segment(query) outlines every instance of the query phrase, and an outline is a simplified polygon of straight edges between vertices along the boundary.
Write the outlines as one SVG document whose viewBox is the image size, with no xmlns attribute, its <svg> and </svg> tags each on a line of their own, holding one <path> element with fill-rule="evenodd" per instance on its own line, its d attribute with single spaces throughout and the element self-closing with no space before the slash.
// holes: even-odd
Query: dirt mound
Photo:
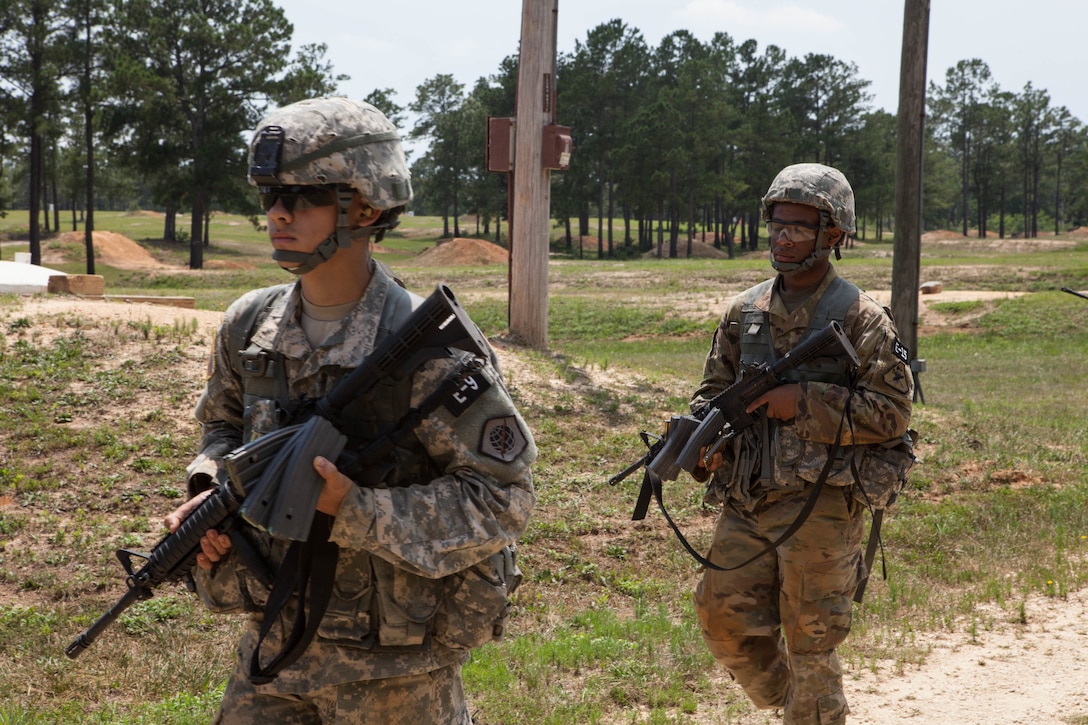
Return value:
<svg viewBox="0 0 1088 725">
<path fill-rule="evenodd" d="M 728 254 L 724 249 L 720 249 L 709 243 L 694 241 L 691 244 L 691 253 L 690 258 L 723 259 L 728 258 Z M 688 258 L 688 242 L 684 239 L 680 239 L 677 244 L 677 254 L 679 258 Z M 658 253 L 656 245 L 654 249 L 643 254 L 643 258 L 656 258 Z M 661 255 L 666 258 L 669 253 L 669 247 L 667 243 L 662 246 Z"/>
<path fill-rule="evenodd" d="M 203 269 L 208 270 L 230 270 L 232 271 L 256 269 L 255 265 L 245 262 L 216 259 L 205 259 L 203 263 Z"/>
<path fill-rule="evenodd" d="M 728 257 L 728 253 L 723 249 L 716 248 L 711 242 L 692 241 L 691 258 L 710 258 L 715 259 Z M 583 255 L 591 254 L 596 255 L 598 251 L 598 238 L 594 236 L 581 236 L 581 244 Z M 679 257 L 687 258 L 687 240 L 684 236 L 678 241 L 677 248 Z M 645 258 L 652 258 L 657 256 L 656 240 L 653 250 L 647 252 L 641 255 Z M 613 243 L 614 248 L 619 248 L 623 246 L 623 241 L 614 238 Z M 668 255 L 668 242 L 663 245 L 662 253 L 664 257 Z M 576 239 L 572 245 L 576 249 L 578 244 Z M 603 246 L 607 254 L 607 240 Z M 709 239 L 710 235 L 705 235 Z"/>
<path fill-rule="evenodd" d="M 921 243 L 957 240 L 965 239 L 961 232 L 950 230 L 933 230 L 921 234 Z"/>
<path fill-rule="evenodd" d="M 945 229 L 928 231 L 921 235 L 922 244 L 940 244 L 974 242 L 997 244 L 1014 244 L 1018 242 L 1044 247 L 1063 244 L 1062 237 L 1088 237 L 1088 227 L 1083 226 L 1068 230 L 1064 230 L 1058 235 L 1059 239 L 1055 239 L 1054 231 L 1040 230 L 1037 237 L 1024 238 L 1021 232 L 1007 232 L 1005 239 L 1000 239 L 997 230 L 990 229 L 986 238 L 978 238 L 978 229 L 972 228 L 968 230 L 968 235 L 964 236 L 961 230 L 953 230 Z"/>
<path fill-rule="evenodd" d="M 961 250 L 980 251 L 992 250 L 1008 253 L 1030 252 L 1040 250 L 1045 251 L 1074 248 L 1077 242 L 1067 239 L 1055 239 L 1052 233 L 1047 234 L 1041 233 L 1039 237 L 1025 238 L 1018 235 L 1008 235 L 1003 239 L 999 238 L 996 232 L 990 232 L 986 238 L 979 238 L 974 230 L 970 230 L 969 236 L 965 237 L 958 231 L 944 230 L 935 230 L 923 234 L 920 239 L 925 247 L 954 247 Z"/>
<path fill-rule="evenodd" d="M 120 269 L 138 270 L 168 268 L 169 266 L 157 260 L 144 248 L 126 236 L 108 231 L 94 231 L 92 235 L 95 258 L 104 264 Z M 58 246 L 83 245 L 85 241 L 84 232 L 66 232 L 58 236 L 53 244 Z M 71 261 L 64 259 L 66 253 L 61 249 L 47 249 L 43 258 L 52 256 L 54 261 Z"/>
<path fill-rule="evenodd" d="M 404 254 L 408 253 L 403 250 L 391 249 L 376 242 L 371 242 L 371 253 L 394 254 Z"/>
<path fill-rule="evenodd" d="M 468 266 L 498 264 L 506 264 L 509 259 L 509 252 L 504 248 L 486 241 L 468 238 L 453 238 L 453 239 L 441 241 L 434 247 L 426 249 L 415 258 L 419 264 L 430 266 Z"/>
</svg>

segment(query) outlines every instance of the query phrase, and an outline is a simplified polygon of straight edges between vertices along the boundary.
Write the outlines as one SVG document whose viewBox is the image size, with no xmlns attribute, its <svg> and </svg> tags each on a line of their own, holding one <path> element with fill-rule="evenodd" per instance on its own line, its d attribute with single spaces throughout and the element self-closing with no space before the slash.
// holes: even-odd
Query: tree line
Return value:
<svg viewBox="0 0 1088 725">
<path fill-rule="evenodd" d="M 39 262 L 41 231 L 59 230 L 61 208 L 84 216 L 89 272 L 93 272 L 93 209 L 152 207 L 165 212 L 163 238 L 190 244 L 190 267 L 200 268 L 210 213 L 217 209 L 258 217 L 253 191 L 245 184 L 245 135 L 268 108 L 311 96 L 335 93 L 347 76 L 335 73 L 322 44 L 291 49 L 292 26 L 272 0 L 5 0 L 0 6 L 0 213 L 15 206 L 30 208 L 31 261 Z M 896 117 L 876 108 L 856 65 L 820 53 L 791 58 L 784 49 L 719 33 L 706 43 L 681 29 L 651 47 L 636 28 L 614 19 L 598 26 L 556 60 L 557 121 L 571 127 L 575 150 L 569 170 L 553 174 L 552 214 L 566 226 L 568 246 L 581 237 L 596 237 L 598 257 L 623 257 L 653 249 L 662 257 L 687 256 L 699 230 L 730 254 L 759 244 L 758 197 L 776 172 L 787 163 L 813 160 L 842 168 L 856 189 L 860 235 L 882 237 L 893 221 Z M 1088 223 L 1088 134 L 1083 123 L 1030 84 L 1019 93 L 1001 90 L 983 60 L 963 60 L 929 88 L 924 197 L 925 225 L 988 233 L 1029 235 Z M 423 81 L 405 106 L 397 104 L 394 89 L 376 89 L 367 97 L 404 130 L 411 145 L 415 212 L 441 216 L 446 237 L 460 235 L 465 214 L 478 219 L 475 232 L 501 240 L 501 224 L 508 212 L 508 175 L 485 171 L 486 118 L 515 116 L 517 56 L 468 88 L 446 73 Z M 176 229 L 174 219 L 185 210 L 191 215 L 189 231 Z"/>
<path fill-rule="evenodd" d="M 761 49 L 754 40 L 738 42 L 724 32 L 703 43 L 684 29 L 665 36 L 655 48 L 647 44 L 640 31 L 617 19 L 597 26 L 557 60 L 558 122 L 571 126 L 575 150 L 569 170 L 553 174 L 552 215 L 567 226 L 567 240 L 596 236 L 598 257 L 614 257 L 655 250 L 659 256 L 687 256 L 699 230 L 728 252 L 757 246 L 759 238 L 758 200 L 777 171 L 789 163 L 808 161 L 837 166 L 850 178 L 856 195 L 860 235 L 881 238 L 894 222 L 896 116 L 872 107 L 872 98 L 855 65 L 821 53 L 792 57 L 774 44 Z M 1088 129 L 1064 107 L 1053 105 L 1046 91 L 1028 85 L 1019 93 L 1001 90 L 981 59 L 959 61 L 940 82 L 931 80 L 927 95 L 928 120 L 924 167 L 925 228 L 962 228 L 962 233 L 1035 236 L 1042 230 L 1059 231 L 1088 223 Z M 453 220 L 465 212 L 482 218 L 484 227 L 505 214 L 505 175 L 487 174 L 483 159 L 485 116 L 514 116 L 517 58 L 508 57 L 496 73 L 467 90 L 449 75 L 438 75 L 421 85 L 410 108 L 423 119 L 412 132 L 430 143 L 413 168 L 422 182 L 417 207 Z"/>
<path fill-rule="evenodd" d="M 270 0 L 5 0 L 0 6 L 0 213 L 15 203 L 30 209 L 30 247 L 32 263 L 40 263 L 41 228 L 59 230 L 61 208 L 79 210 L 85 214 L 88 274 L 94 271 L 92 235 L 95 208 L 142 206 L 165 210 L 164 239 L 190 241 L 190 267 L 200 268 L 209 213 L 216 208 L 254 212 L 253 192 L 244 185 L 246 148 L 243 134 L 269 106 L 332 92 L 346 76 L 334 75 L 323 45 L 302 46 L 291 56 L 292 25 Z M 175 229 L 176 213 L 187 210 L 191 216 L 189 232 Z"/>
</svg>

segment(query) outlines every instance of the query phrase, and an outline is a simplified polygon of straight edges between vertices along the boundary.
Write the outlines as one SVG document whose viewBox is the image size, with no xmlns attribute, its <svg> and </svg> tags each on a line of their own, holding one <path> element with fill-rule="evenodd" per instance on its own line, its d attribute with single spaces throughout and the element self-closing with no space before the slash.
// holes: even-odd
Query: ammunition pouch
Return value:
<svg viewBox="0 0 1088 725">
<path fill-rule="evenodd" d="M 723 463 L 709 483 L 703 500 L 710 505 L 721 505 L 734 487 L 740 487 L 732 494 L 742 500 L 773 490 L 800 490 L 806 484 L 819 480 L 827 460 L 829 445 L 799 438 L 795 426 L 788 424 L 773 425 L 773 461 L 770 478 L 754 489 L 752 482 L 762 469 L 763 447 L 757 437 L 737 436 L 732 445 L 723 449 Z M 825 483 L 832 486 L 852 487 L 852 495 L 871 509 L 882 509 L 891 505 L 906 483 L 906 476 L 916 459 L 913 453 L 913 437 L 918 434 L 912 430 L 901 438 L 878 444 L 841 447 L 828 471 Z"/>
<path fill-rule="evenodd" d="M 503 637 L 509 606 L 509 598 L 521 583 L 522 575 L 516 560 L 517 553 L 515 547 L 505 547 L 503 550 L 470 568 L 444 579 L 444 599 L 435 621 L 435 640 L 451 649 L 471 649 L 492 641 L 500 641 Z"/>
<path fill-rule="evenodd" d="M 873 510 L 886 508 L 893 503 L 906 484 L 907 474 L 916 461 L 913 451 L 913 444 L 917 434 L 914 430 L 909 430 L 901 439 L 866 446 L 864 454 L 858 467 L 858 482 L 853 493 L 854 497 Z"/>
<path fill-rule="evenodd" d="M 516 562 L 516 548 L 508 547 L 464 571 L 436 580 L 412 574 L 366 552 L 342 553 L 332 596 L 317 633 L 319 639 L 333 644 L 375 651 L 419 651 L 429 649 L 433 642 L 452 649 L 468 650 L 502 638 L 509 607 L 508 598 L 520 583 L 522 576 Z"/>
<path fill-rule="evenodd" d="M 780 425 L 776 427 L 775 440 L 779 454 L 778 463 L 785 473 L 795 474 L 797 478 L 810 483 L 818 480 L 825 466 L 829 449 L 829 444 L 802 439 L 798 436 L 794 425 Z M 832 486 L 849 486 L 855 484 L 855 479 L 852 464 L 855 457 L 864 455 L 865 447 L 841 446 L 838 451 L 835 461 L 831 464 L 825 483 Z"/>
</svg>

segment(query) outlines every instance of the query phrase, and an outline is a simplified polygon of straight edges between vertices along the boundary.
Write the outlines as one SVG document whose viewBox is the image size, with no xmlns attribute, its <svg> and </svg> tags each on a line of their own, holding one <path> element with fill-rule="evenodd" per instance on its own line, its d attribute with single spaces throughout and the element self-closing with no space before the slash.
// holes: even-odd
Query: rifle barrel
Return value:
<svg viewBox="0 0 1088 725">
<path fill-rule="evenodd" d="M 103 614 L 89 627 L 74 640 L 66 649 L 66 655 L 72 659 L 76 658 L 95 641 L 100 634 L 106 629 L 130 606 L 143 597 L 144 590 L 138 586 L 131 586 L 127 592 L 108 610 Z"/>
</svg>

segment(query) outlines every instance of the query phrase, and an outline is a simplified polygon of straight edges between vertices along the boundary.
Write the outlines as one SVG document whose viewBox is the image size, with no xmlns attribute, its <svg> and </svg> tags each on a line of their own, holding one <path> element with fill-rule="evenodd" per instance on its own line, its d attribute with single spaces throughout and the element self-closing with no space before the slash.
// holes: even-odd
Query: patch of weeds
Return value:
<svg viewBox="0 0 1088 725">
<path fill-rule="evenodd" d="M 929 304 L 928 307 L 934 311 L 956 315 L 964 314 L 976 311 L 985 308 L 988 303 L 980 300 L 937 302 Z"/>
<path fill-rule="evenodd" d="M 584 398 L 587 404 L 604 414 L 613 415 L 618 412 L 620 405 L 617 397 L 612 391 L 605 389 L 592 389 L 584 394 Z"/>
<path fill-rule="evenodd" d="M 130 329 L 135 331 L 145 340 L 151 339 L 153 334 L 162 329 L 154 324 L 149 317 L 142 321 L 130 320 L 126 322 Z"/>
<path fill-rule="evenodd" d="M 165 474 L 169 472 L 171 467 L 167 464 L 157 459 L 141 456 L 135 459 L 131 465 L 134 470 L 140 473 L 149 474 Z"/>
<path fill-rule="evenodd" d="M 17 333 L 23 330 L 31 329 L 32 325 L 30 319 L 26 317 L 19 317 L 8 324 L 8 332 L 13 333 Z"/>
<path fill-rule="evenodd" d="M 110 428 L 99 428 L 94 431 L 92 438 L 94 446 L 105 461 L 114 463 L 126 460 L 135 448 L 126 443 L 118 437 L 114 429 Z"/>
<path fill-rule="evenodd" d="M 174 436 L 168 433 L 161 435 L 149 435 L 144 437 L 141 442 L 141 449 L 151 454 L 164 457 L 172 457 L 182 455 L 186 453 L 190 450 L 190 443 L 177 440 Z"/>
<path fill-rule="evenodd" d="M 21 490 L 26 479 L 25 474 L 10 468 L 0 467 L 0 489 Z"/>
<path fill-rule="evenodd" d="M 150 531 L 148 520 L 147 518 L 140 516 L 141 517 L 127 518 L 122 520 L 121 525 L 122 530 L 128 532 L 135 532 L 146 533 Z"/>
<path fill-rule="evenodd" d="M 59 627 L 64 625 L 64 619 L 56 612 L 32 606 L 0 606 L 0 651 L 9 650 L 23 651 L 28 644 L 52 635 Z"/>
<path fill-rule="evenodd" d="M 107 475 L 99 481 L 103 493 L 107 493 L 113 489 L 116 485 L 125 483 L 127 479 L 123 474 L 114 472 Z"/>
<path fill-rule="evenodd" d="M 126 503 L 137 504 L 141 502 L 145 499 L 145 495 L 142 491 L 136 490 L 123 491 L 120 497 L 120 500 Z"/>
<path fill-rule="evenodd" d="M 185 493 L 181 488 L 167 484 L 165 484 L 155 489 L 155 493 L 169 500 L 178 500 L 184 497 Z"/>
<path fill-rule="evenodd" d="M 28 520 L 26 516 L 8 513 L 0 511 L 0 535 L 8 537 L 11 537 L 26 527 Z M 0 545 L 1 550 L 3 545 Z"/>
<path fill-rule="evenodd" d="M 612 558 L 617 559 L 622 561 L 627 559 L 629 551 L 622 544 L 610 543 L 607 546 L 605 551 L 606 555 Z"/>
<path fill-rule="evenodd" d="M 120 616 L 119 622 L 127 633 L 133 635 L 145 635 L 158 630 L 158 625 L 176 620 L 192 612 L 192 604 L 191 599 L 187 597 L 183 599 L 173 595 L 157 595 L 153 598 L 137 602 Z"/>
<path fill-rule="evenodd" d="M 637 601 L 649 600 L 664 596 L 673 586 L 664 582 L 625 576 L 619 576 L 612 579 L 611 585 L 619 592 Z"/>
</svg>

